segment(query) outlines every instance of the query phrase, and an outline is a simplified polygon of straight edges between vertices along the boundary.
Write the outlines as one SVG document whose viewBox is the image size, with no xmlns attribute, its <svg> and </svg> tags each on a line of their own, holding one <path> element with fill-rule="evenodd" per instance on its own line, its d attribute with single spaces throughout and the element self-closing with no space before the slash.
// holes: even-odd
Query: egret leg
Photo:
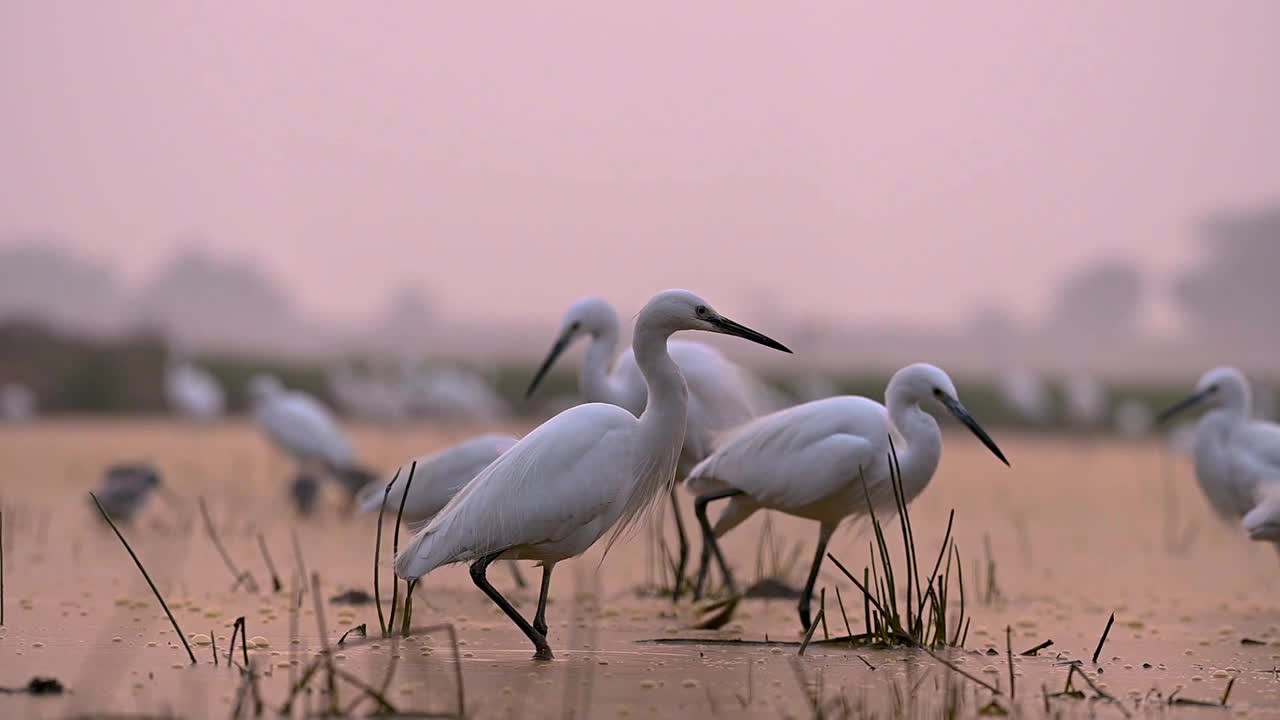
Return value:
<svg viewBox="0 0 1280 720">
<path fill-rule="evenodd" d="M 689 555 L 689 542 L 680 510 L 676 486 L 672 485 L 670 492 L 671 507 L 678 539 L 678 560 L 676 573 L 673 583 L 672 600 L 673 604 L 678 601 L 682 588 Z"/>
<path fill-rule="evenodd" d="M 805 585 L 800 598 L 798 608 L 802 629 L 807 631 L 811 623 L 810 614 L 810 602 L 820 567 L 825 556 L 828 544 L 836 525 L 824 523 L 820 527 L 814 559 Z"/>
<path fill-rule="evenodd" d="M 731 596 L 738 594 L 732 576 L 713 532 L 706 513 L 706 505 L 712 501 L 742 495 L 743 491 L 736 489 L 729 489 L 700 496 L 695 499 L 695 511 L 702 533 L 704 545 L 703 556 L 704 560 L 699 572 L 699 580 L 695 589 L 695 599 L 701 598 L 702 585 L 706 575 L 708 550 L 714 557 L 722 573 L 727 587 Z"/>
<path fill-rule="evenodd" d="M 513 580 L 517 588 L 523 589 L 527 588 L 528 584 L 520 570 L 517 561 L 510 561 L 507 563 L 513 578 Z"/>
<path fill-rule="evenodd" d="M 553 655 L 544 635 L 533 628 L 505 598 L 490 584 L 486 576 L 486 572 L 490 564 L 498 558 L 505 551 L 499 551 L 475 561 L 470 567 L 470 573 L 473 581 L 517 626 L 529 639 L 535 646 L 534 660 L 553 660 Z"/>
<path fill-rule="evenodd" d="M 547 633 L 548 629 L 545 617 L 546 605 L 554 563 L 544 563 L 543 568 L 540 593 L 535 616 L 533 623 L 533 628 L 539 632 L 545 637 Z"/>
</svg>

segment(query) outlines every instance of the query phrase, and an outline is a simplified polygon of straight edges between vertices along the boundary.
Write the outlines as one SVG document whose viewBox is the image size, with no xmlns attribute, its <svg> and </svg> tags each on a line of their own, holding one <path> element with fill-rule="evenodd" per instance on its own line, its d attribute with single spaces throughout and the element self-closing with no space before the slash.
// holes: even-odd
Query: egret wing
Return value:
<svg viewBox="0 0 1280 720">
<path fill-rule="evenodd" d="M 864 398 L 846 396 L 826 399 L 803 404 L 756 419 L 726 437 L 720 447 L 692 471 L 690 484 L 696 487 L 697 481 L 704 478 L 720 482 L 744 491 L 765 506 L 786 511 L 802 508 L 846 490 L 859 480 L 859 468 L 866 470 L 868 482 L 873 482 L 872 468 L 884 463 L 887 450 L 888 423 L 882 406 Z"/>
<path fill-rule="evenodd" d="M 513 547 L 553 542 L 564 538 L 603 513 L 611 503 L 623 503 L 632 465 L 630 451 L 637 419 L 621 407 L 595 403 L 573 407 L 538 427 L 477 475 L 418 533 L 397 560 L 397 572 L 406 577 L 419 576 L 442 564 L 470 560 Z"/>
</svg>

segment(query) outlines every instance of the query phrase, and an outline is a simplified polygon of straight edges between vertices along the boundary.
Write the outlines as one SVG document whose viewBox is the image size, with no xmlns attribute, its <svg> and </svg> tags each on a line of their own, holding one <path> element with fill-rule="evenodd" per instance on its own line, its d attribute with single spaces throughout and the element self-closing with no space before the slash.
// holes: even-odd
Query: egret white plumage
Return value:
<svg viewBox="0 0 1280 720">
<path fill-rule="evenodd" d="M 1251 389 L 1243 373 L 1232 367 L 1218 367 L 1207 372 L 1200 379 L 1193 394 L 1160 414 L 1161 423 L 1190 408 L 1201 406 L 1209 408 L 1196 425 L 1194 462 L 1197 480 L 1204 494 L 1217 514 L 1226 519 L 1240 520 L 1251 539 L 1276 543 L 1280 551 L 1280 462 L 1280 425 L 1252 419 Z"/>
<path fill-rule="evenodd" d="M 416 466 L 409 496 L 403 500 L 403 518 L 412 525 L 420 524 L 434 517 L 463 486 L 516 443 L 518 439 L 511 435 L 494 433 L 477 436 L 435 452 L 420 456 L 412 461 Z M 407 473 L 411 463 L 405 462 L 397 476 L 390 479 L 391 486 L 388 492 L 386 483 L 373 483 L 361 492 L 358 502 L 360 512 L 376 512 L 382 507 L 385 495 L 388 508 L 398 512 L 407 482 Z"/>
<path fill-rule="evenodd" d="M 327 408 L 314 398 L 302 392 L 287 390 L 275 376 L 260 374 L 250 379 L 249 390 L 253 405 L 253 414 L 260 427 L 276 446 L 294 458 L 305 472 L 309 467 L 319 467 L 344 488 L 351 497 L 376 477 L 358 465 L 352 446 Z"/>
<path fill-rule="evenodd" d="M 632 345 L 637 368 L 647 387 L 647 401 L 639 418 L 615 404 L 590 403 L 574 407 L 541 424 L 476 476 L 419 532 L 396 558 L 396 572 L 402 578 L 417 578 L 445 564 L 470 561 L 472 580 L 528 637 L 536 649 L 535 659 L 549 659 L 553 656 L 546 638 L 545 606 L 553 568 L 558 562 L 582 554 L 613 528 L 614 540 L 648 510 L 657 496 L 672 486 L 683 443 L 690 395 L 684 377 L 668 351 L 668 337 L 680 330 L 701 330 L 733 335 L 788 352 L 782 344 L 721 316 L 703 300 L 686 290 L 668 290 L 654 296 L 639 314 Z M 487 582 L 486 569 L 498 558 L 540 560 L 543 571 L 538 607 L 532 625 Z"/>
<path fill-rule="evenodd" d="M 165 387 L 168 402 L 172 409 L 186 417 L 203 420 L 212 419 L 222 415 L 225 404 L 225 396 L 222 388 L 213 375 L 203 368 L 186 361 L 172 363 L 166 368 Z"/>
<path fill-rule="evenodd" d="M 1039 374 L 1027 368 L 1013 368 L 997 375 L 997 389 L 1005 406 L 1014 413 L 1024 422 L 1038 425 L 1048 422 L 1052 413 L 1052 400 L 1048 385 Z"/>
<path fill-rule="evenodd" d="M 36 414 L 38 405 L 36 395 L 28 386 L 17 383 L 6 383 L 0 386 L 0 420 L 11 421 L 19 421 L 28 420 Z"/>
<path fill-rule="evenodd" d="M 1067 378 L 1063 388 L 1066 404 L 1067 418 L 1072 424 L 1082 428 L 1096 428 L 1104 422 L 1108 406 L 1107 390 L 1101 381 L 1089 374 L 1077 373 Z"/>
<path fill-rule="evenodd" d="M 893 491 L 890 476 L 890 434 L 900 435 L 906 446 L 895 439 L 904 498 L 908 503 L 922 492 L 934 476 L 942 454 L 942 438 L 937 422 L 920 404 L 935 400 L 982 441 L 1004 464 L 1009 463 L 995 443 L 960 403 L 954 384 L 945 372 L 929 364 L 913 364 L 896 372 L 886 388 L 886 406 L 861 396 L 840 396 L 810 402 L 757 418 L 729 435 L 717 450 L 694 468 L 685 483 L 696 496 L 695 509 L 705 541 L 698 585 L 700 591 L 710 554 L 714 556 L 732 596 L 737 597 L 732 577 L 716 540 L 763 507 L 820 523 L 816 550 L 798 608 L 802 625 L 808 629 L 810 598 L 827 545 L 838 524 L 846 518 L 867 516 L 869 497 L 876 512 L 894 512 Z M 731 499 L 712 527 L 706 516 L 707 503 L 722 498 Z"/>
<path fill-rule="evenodd" d="M 681 478 L 711 452 L 714 436 L 742 424 L 760 412 L 758 405 L 766 396 L 760 383 L 714 348 L 701 342 L 672 339 L 666 346 L 688 386 L 687 423 L 677 471 Z M 564 316 L 556 341 L 530 383 L 525 397 L 532 395 L 556 361 L 577 337 L 587 336 L 590 340 L 579 376 L 579 388 L 586 402 L 613 404 L 639 417 L 646 407 L 647 387 L 633 347 L 616 356 L 620 327 L 617 313 L 607 301 L 597 297 L 584 297 L 573 303 Z M 678 599 L 688 559 L 688 540 L 673 485 L 671 489 L 671 505 L 678 537 L 678 558 L 673 599 Z"/>
<path fill-rule="evenodd" d="M 421 526 L 443 509 L 451 498 L 486 467 L 519 441 L 513 435 L 496 433 L 481 435 L 432 453 L 423 455 L 404 465 L 386 482 L 369 484 L 356 501 L 361 512 L 377 512 L 384 508 L 396 513 L 403 506 L 403 518 L 413 527 Z M 523 588 L 527 584 L 513 562 L 511 568 L 516 584 Z M 408 481 L 409 467 L 414 468 L 412 485 Z M 410 494 L 400 503 L 407 486 Z"/>
</svg>

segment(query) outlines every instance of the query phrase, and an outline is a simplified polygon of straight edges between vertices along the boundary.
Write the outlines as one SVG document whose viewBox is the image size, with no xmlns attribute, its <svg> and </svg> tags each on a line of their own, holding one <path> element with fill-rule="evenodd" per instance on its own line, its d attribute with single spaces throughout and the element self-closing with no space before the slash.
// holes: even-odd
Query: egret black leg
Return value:
<svg viewBox="0 0 1280 720">
<path fill-rule="evenodd" d="M 700 554 L 699 565 L 694 588 L 694 601 L 701 600 L 708 570 L 708 566 L 710 558 L 710 547 L 704 538 Z"/>
<path fill-rule="evenodd" d="M 547 633 L 548 629 L 545 617 L 546 605 L 554 563 L 544 563 L 543 568 L 540 592 L 535 616 L 532 627 L 545 637 Z"/>
<path fill-rule="evenodd" d="M 520 570 L 517 561 L 508 561 L 508 566 L 511 572 L 515 584 L 518 588 L 523 589 L 527 588 L 527 582 Z"/>
<path fill-rule="evenodd" d="M 678 539 L 678 562 L 675 577 L 673 582 L 672 603 L 677 602 L 681 593 L 684 582 L 690 548 L 688 538 L 680 510 L 676 486 L 673 485 L 670 491 L 671 506 Z"/>
<path fill-rule="evenodd" d="M 725 583 L 729 590 L 730 595 L 736 595 L 737 591 L 731 574 L 714 534 L 706 513 L 706 505 L 711 501 L 733 497 L 744 493 L 740 490 L 734 488 L 700 496 L 695 499 L 695 513 L 701 529 L 704 543 L 703 562 L 699 572 L 699 581 L 695 590 L 695 599 L 700 599 L 702 587 L 707 571 L 707 548 L 718 564 L 724 577 Z"/>
<path fill-rule="evenodd" d="M 474 561 L 470 567 L 470 573 L 473 581 L 517 626 L 528 637 L 535 647 L 534 659 L 541 660 L 553 660 L 553 655 L 544 635 L 533 628 L 505 598 L 490 584 L 486 576 L 487 567 L 500 556 L 504 550 Z"/>
<path fill-rule="evenodd" d="M 825 525 L 821 525 L 814 557 L 807 580 L 800 598 L 798 608 L 802 629 L 807 631 L 811 623 L 810 608 L 810 602 L 820 567 L 825 556 L 827 547 L 835 526 Z"/>
</svg>

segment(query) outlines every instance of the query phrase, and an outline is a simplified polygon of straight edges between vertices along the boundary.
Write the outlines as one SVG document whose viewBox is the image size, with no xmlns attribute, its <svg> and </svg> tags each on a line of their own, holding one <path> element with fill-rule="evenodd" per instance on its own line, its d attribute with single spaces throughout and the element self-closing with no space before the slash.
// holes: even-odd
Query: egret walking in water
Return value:
<svg viewBox="0 0 1280 720">
<path fill-rule="evenodd" d="M 906 440 L 897 446 L 904 500 L 909 503 L 927 487 L 940 461 L 943 440 L 937 422 L 920 405 L 934 400 L 974 433 L 990 451 L 1008 466 L 1005 455 L 960 403 L 953 383 L 946 373 L 932 365 L 914 364 L 897 371 L 886 389 L 886 406 L 864 397 L 842 396 L 813 401 L 761 417 L 733 432 L 715 452 L 693 469 L 686 483 L 695 496 L 695 511 L 704 536 L 703 562 L 699 572 L 699 592 L 710 555 L 714 556 L 733 598 L 737 596 L 732 577 L 716 540 L 763 507 L 819 522 L 817 546 L 798 609 L 805 630 L 810 626 L 810 598 L 829 540 L 842 519 L 869 515 L 868 496 L 878 513 L 894 507 L 890 470 L 890 433 Z M 707 518 L 706 504 L 722 498 L 731 499 L 713 528 Z"/>
<path fill-rule="evenodd" d="M 363 490 L 357 502 L 361 512 L 378 512 L 384 508 L 391 513 L 399 512 L 406 485 L 409 489 L 409 496 L 403 499 L 403 518 L 414 528 L 428 521 L 443 509 L 451 498 L 486 467 L 517 443 L 517 437 L 505 434 L 486 434 L 475 437 L 433 453 L 421 456 L 412 461 L 414 470 L 412 484 L 408 482 L 410 463 L 405 463 L 391 480 L 389 489 L 385 483 L 372 483 Z M 513 576 L 518 586 L 525 587 L 526 583 L 513 561 L 511 565 Z"/>
<path fill-rule="evenodd" d="M 553 569 L 557 562 L 582 554 L 613 528 L 614 540 L 650 507 L 656 497 L 672 485 L 684 440 L 689 397 L 686 381 L 667 350 L 669 336 L 680 330 L 701 330 L 738 336 L 789 353 L 782 344 L 721 316 L 706 302 L 688 291 L 670 290 L 655 295 L 639 314 L 633 341 L 634 359 L 647 387 L 647 402 L 639 418 L 613 404 L 589 403 L 566 410 L 536 428 L 468 483 L 412 540 L 396 560 L 396 572 L 402 578 L 415 579 L 449 563 L 471 562 L 471 579 L 525 633 L 536 649 L 535 659 L 551 659 L 552 653 L 546 637 L 545 607 Z M 498 558 L 540 560 L 543 571 L 538 607 L 531 625 L 486 579 L 487 567 Z"/>
<path fill-rule="evenodd" d="M 308 475 L 309 470 L 317 466 L 341 485 L 352 498 L 366 485 L 375 479 L 374 475 L 359 466 L 352 446 L 327 408 L 314 398 L 302 392 L 286 390 L 276 377 L 268 375 L 257 375 L 250 380 L 249 389 L 253 404 L 253 414 L 259 425 L 273 443 L 297 461 L 304 476 Z"/>
<path fill-rule="evenodd" d="M 711 346 L 695 341 L 671 340 L 667 346 L 670 356 L 676 363 L 688 387 L 687 423 L 677 470 L 678 477 L 684 478 L 689 470 L 710 453 L 714 436 L 742 424 L 758 414 L 755 400 L 764 395 L 756 392 L 757 381 Z M 647 386 L 633 348 L 616 355 L 620 326 L 617 314 L 607 301 L 596 297 L 586 297 L 575 302 L 565 314 L 559 334 L 551 350 L 531 381 L 525 397 L 531 396 L 555 362 L 577 337 L 588 336 L 590 340 L 579 378 L 579 388 L 586 402 L 615 404 L 638 417 L 646 408 Z M 688 558 L 688 541 L 674 487 L 670 491 L 671 505 L 678 537 L 678 558 L 672 600 L 678 599 Z"/>
<path fill-rule="evenodd" d="M 1163 422 L 1183 411 L 1198 406 L 1208 407 L 1209 411 L 1200 419 L 1195 431 L 1194 462 L 1198 484 L 1215 511 L 1224 518 L 1240 520 L 1251 539 L 1276 543 L 1280 551 L 1280 425 L 1252 419 L 1251 389 L 1243 373 L 1233 367 L 1218 367 L 1207 372 L 1200 379 L 1193 394 L 1162 413 L 1159 420 Z"/>
</svg>

